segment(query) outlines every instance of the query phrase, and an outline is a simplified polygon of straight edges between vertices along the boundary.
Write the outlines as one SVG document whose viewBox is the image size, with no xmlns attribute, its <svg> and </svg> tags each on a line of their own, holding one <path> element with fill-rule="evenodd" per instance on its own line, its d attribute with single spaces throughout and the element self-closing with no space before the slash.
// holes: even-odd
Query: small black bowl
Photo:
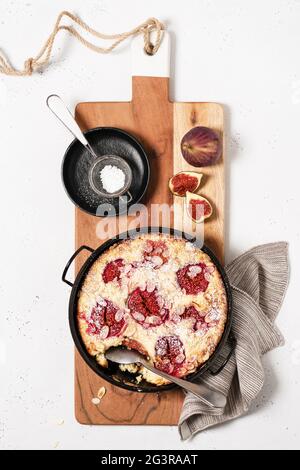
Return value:
<svg viewBox="0 0 300 470">
<path fill-rule="evenodd" d="M 130 206 L 139 202 L 145 193 L 149 182 L 150 170 L 147 154 L 141 144 L 132 135 L 118 128 L 106 127 L 99 127 L 87 131 L 84 134 L 93 149 L 98 156 L 111 155 L 115 155 L 122 158 L 130 166 L 132 173 L 132 182 L 128 191 L 131 196 L 125 204 L 120 197 L 105 197 L 96 192 L 91 185 L 89 175 L 90 169 L 94 162 L 93 156 L 88 151 L 77 139 L 74 139 L 66 151 L 62 163 L 62 178 L 65 189 L 72 202 L 78 207 L 89 214 L 96 216 L 115 216 L 126 212 Z"/>
</svg>

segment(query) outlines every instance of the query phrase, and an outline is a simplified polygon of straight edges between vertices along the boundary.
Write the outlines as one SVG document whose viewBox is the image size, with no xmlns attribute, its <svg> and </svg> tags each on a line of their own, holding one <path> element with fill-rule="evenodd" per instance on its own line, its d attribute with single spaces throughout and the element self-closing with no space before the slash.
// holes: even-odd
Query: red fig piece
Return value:
<svg viewBox="0 0 300 470">
<path fill-rule="evenodd" d="M 186 359 L 184 347 L 180 339 L 176 334 L 172 336 L 163 336 L 158 339 L 155 346 L 155 354 L 156 352 L 155 364 L 156 368 L 172 375 L 177 376 L 182 375 L 182 364 Z"/>
<path fill-rule="evenodd" d="M 186 197 L 186 205 L 188 214 L 194 222 L 199 223 L 203 222 L 204 220 L 208 218 L 212 215 L 213 211 L 212 207 L 209 201 L 205 198 L 199 195 L 187 192 Z"/>
<path fill-rule="evenodd" d="M 87 327 L 86 332 L 90 335 L 99 335 L 101 339 L 105 339 L 108 337 L 118 336 L 126 324 L 124 319 L 120 314 L 120 310 L 109 300 L 104 299 L 101 303 L 96 303 L 88 317 L 84 317 L 87 323 Z"/>
<path fill-rule="evenodd" d="M 103 280 L 106 283 L 113 281 L 115 279 L 120 279 L 121 271 L 121 269 L 124 265 L 124 260 L 122 259 L 117 259 L 108 263 L 105 267 L 102 274 Z"/>
<path fill-rule="evenodd" d="M 195 192 L 199 188 L 201 180 L 203 175 L 197 172 L 191 172 L 187 171 L 187 172 L 182 171 L 173 176 L 169 181 L 169 188 L 172 193 L 177 196 L 185 196 L 187 191 L 191 192 Z"/>
<path fill-rule="evenodd" d="M 168 256 L 166 244 L 164 242 L 158 241 L 148 240 L 146 244 L 144 253 L 144 257 L 146 261 L 150 261 L 154 264 L 154 269 L 159 269 L 167 260 L 167 254 Z"/>
<path fill-rule="evenodd" d="M 146 289 L 142 290 L 139 286 L 129 295 L 128 300 L 128 306 L 131 315 L 135 320 L 137 322 L 145 328 L 153 327 L 158 326 L 165 322 L 168 316 L 168 310 L 161 307 L 159 302 L 160 298 L 157 293 L 156 289 L 150 292 Z"/>
<path fill-rule="evenodd" d="M 184 158 L 190 165 L 197 167 L 202 167 L 215 164 L 220 158 L 222 151 L 221 141 L 217 133 L 213 130 L 209 128 L 201 126 L 198 126 L 193 128 L 184 135 L 181 142 L 181 151 Z"/>
<path fill-rule="evenodd" d="M 187 295 L 196 295 L 201 292 L 205 292 L 209 284 L 209 280 L 205 279 L 206 267 L 205 263 L 199 263 L 191 265 L 190 264 L 178 270 L 176 274 L 178 283 L 181 289 L 184 289 Z M 182 318 L 193 317 L 198 321 L 198 315 L 200 315 L 197 309 L 193 306 L 188 308 L 184 313 L 184 317 Z"/>
</svg>

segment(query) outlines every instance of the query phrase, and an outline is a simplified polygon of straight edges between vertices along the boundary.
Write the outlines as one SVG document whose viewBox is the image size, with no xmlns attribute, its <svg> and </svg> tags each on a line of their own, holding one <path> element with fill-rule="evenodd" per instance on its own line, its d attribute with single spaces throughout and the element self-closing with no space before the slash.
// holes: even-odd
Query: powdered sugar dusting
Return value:
<svg viewBox="0 0 300 470">
<path fill-rule="evenodd" d="M 100 176 L 102 184 L 104 190 L 111 194 L 120 191 L 125 185 L 125 173 L 119 168 L 115 166 L 111 165 L 107 165 L 100 171 Z"/>
</svg>

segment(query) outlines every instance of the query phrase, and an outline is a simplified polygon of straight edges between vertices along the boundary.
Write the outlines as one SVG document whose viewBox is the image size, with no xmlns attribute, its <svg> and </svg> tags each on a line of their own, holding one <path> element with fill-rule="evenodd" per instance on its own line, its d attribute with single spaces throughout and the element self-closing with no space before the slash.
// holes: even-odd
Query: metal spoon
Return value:
<svg viewBox="0 0 300 470">
<path fill-rule="evenodd" d="M 129 197 L 123 201 L 127 204 L 133 199 L 129 189 L 132 179 L 132 170 L 128 163 L 122 158 L 116 155 L 105 155 L 97 156 L 97 155 L 87 140 L 70 111 L 60 96 L 53 94 L 47 97 L 46 103 L 48 107 L 56 117 L 87 150 L 93 158 L 93 162 L 89 170 L 88 178 L 92 189 L 103 197 L 119 197 L 123 199 L 124 194 Z M 103 188 L 99 175 L 100 171 L 105 165 L 112 165 L 118 167 L 125 175 L 126 181 L 124 187 L 112 193 L 108 193 Z M 97 186 L 95 183 L 97 181 Z"/>
<path fill-rule="evenodd" d="M 199 398 L 207 405 L 214 408 L 223 408 L 226 404 L 226 397 L 221 393 L 210 389 L 204 384 L 193 383 L 170 375 L 155 368 L 140 353 L 134 350 L 119 348 L 110 348 L 105 354 L 106 359 L 119 364 L 132 364 L 137 363 L 142 365 L 152 372 L 174 383 L 189 392 L 190 392 Z"/>
<path fill-rule="evenodd" d="M 72 134 L 76 138 L 82 143 L 93 157 L 94 158 L 98 158 L 98 157 L 92 148 L 79 127 L 76 121 L 67 107 L 61 98 L 57 94 L 53 94 L 47 97 L 46 103 L 48 107 L 59 120 Z"/>
</svg>

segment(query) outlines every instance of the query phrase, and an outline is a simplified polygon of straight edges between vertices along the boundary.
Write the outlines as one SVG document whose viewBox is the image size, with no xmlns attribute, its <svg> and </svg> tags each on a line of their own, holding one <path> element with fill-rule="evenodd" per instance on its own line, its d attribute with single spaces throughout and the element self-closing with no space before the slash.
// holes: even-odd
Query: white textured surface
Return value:
<svg viewBox="0 0 300 470">
<path fill-rule="evenodd" d="M 73 348 L 67 321 L 68 287 L 60 281 L 61 269 L 74 249 L 74 209 L 64 192 L 60 179 L 61 158 L 71 138 L 64 128 L 60 127 L 45 105 L 46 96 L 54 92 L 62 95 L 70 107 L 82 100 L 129 100 L 131 95 L 130 47 L 125 45 L 110 55 L 95 55 L 61 33 L 55 49 L 55 58 L 50 69 L 31 78 L 12 78 L 0 76 L 0 117 L 1 139 L 0 177 L 1 217 L 1 245 L 0 292 L 1 296 L 0 339 L 0 447 L 9 449 L 54 448 L 152 448 L 156 449 L 287 448 L 299 448 L 300 343 L 299 287 L 300 281 L 300 211 L 299 166 L 300 78 L 299 41 L 300 0 L 226 0 L 191 0 L 187 2 L 176 0 L 129 1 L 115 0 L 70 0 L 49 2 L 0 0 L 0 45 L 10 56 L 14 64 L 22 64 L 25 58 L 36 53 L 62 7 L 72 9 L 91 25 L 104 32 L 126 31 L 152 15 L 167 23 L 172 37 L 171 97 L 176 100 L 217 101 L 224 104 L 227 127 L 227 157 L 230 164 L 228 175 L 227 260 L 256 244 L 277 240 L 290 241 L 291 283 L 278 322 L 286 338 L 286 346 L 271 353 L 265 358 L 266 374 L 265 388 L 254 404 L 252 414 L 215 429 L 207 430 L 188 443 L 180 443 L 176 427 L 82 427 L 73 418 Z"/>
<path fill-rule="evenodd" d="M 131 53 L 132 51 L 132 76 L 145 76 L 166 77 L 170 77 L 170 37 L 168 32 L 164 31 L 163 33 L 160 47 L 156 54 L 152 56 L 147 55 L 144 49 L 144 40 L 143 35 L 136 36 L 132 42 Z"/>
</svg>

